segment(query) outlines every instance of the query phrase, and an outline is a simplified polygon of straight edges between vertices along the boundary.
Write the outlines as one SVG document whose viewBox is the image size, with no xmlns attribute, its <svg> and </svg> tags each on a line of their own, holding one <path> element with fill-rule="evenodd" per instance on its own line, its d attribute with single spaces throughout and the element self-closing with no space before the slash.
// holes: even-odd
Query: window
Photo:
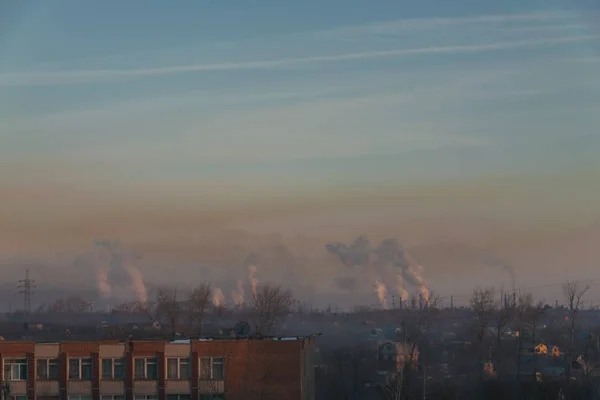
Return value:
<svg viewBox="0 0 600 400">
<path fill-rule="evenodd" d="M 124 359 L 102 359 L 102 376 L 101 376 L 103 380 L 125 380 L 125 364 Z"/>
<path fill-rule="evenodd" d="M 134 400 L 158 400 L 158 399 L 157 395 L 135 395 L 134 398 Z"/>
<path fill-rule="evenodd" d="M 191 400 L 191 396 L 187 394 L 185 395 L 169 395 L 167 396 L 167 400 Z"/>
<path fill-rule="evenodd" d="M 167 379 L 175 380 L 180 379 L 184 380 L 190 378 L 190 362 L 189 358 L 167 358 Z"/>
<path fill-rule="evenodd" d="M 69 360 L 69 380 L 91 380 L 92 376 L 92 360 L 89 358 L 73 358 Z"/>
<path fill-rule="evenodd" d="M 223 394 L 201 394 L 199 400 L 225 400 L 225 395 Z"/>
<path fill-rule="evenodd" d="M 200 360 L 200 379 L 209 380 L 224 380 L 224 357 L 202 357 Z"/>
<path fill-rule="evenodd" d="M 157 380 L 157 362 L 156 358 L 138 358 L 134 360 L 134 373 L 135 379 L 140 380 Z"/>
<path fill-rule="evenodd" d="M 58 380 L 59 374 L 59 363 L 58 359 L 38 359 L 36 364 L 37 370 L 37 380 Z"/>
<path fill-rule="evenodd" d="M 105 396 L 104 394 L 102 397 L 101 395 L 101 400 L 124 400 L 124 395 L 111 395 Z"/>
<path fill-rule="evenodd" d="M 87 396 L 83 395 L 85 396 L 68 396 L 68 400 L 92 400 L 92 396 Z"/>
<path fill-rule="evenodd" d="M 18 381 L 27 380 L 27 359 L 8 359 L 4 361 L 4 381 Z"/>
</svg>

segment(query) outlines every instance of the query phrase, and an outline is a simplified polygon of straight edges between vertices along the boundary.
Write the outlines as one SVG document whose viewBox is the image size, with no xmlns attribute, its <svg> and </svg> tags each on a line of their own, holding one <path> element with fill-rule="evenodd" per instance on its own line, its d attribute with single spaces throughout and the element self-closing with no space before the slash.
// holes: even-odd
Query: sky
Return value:
<svg viewBox="0 0 600 400">
<path fill-rule="evenodd" d="M 500 2 L 423 0 L 366 2 L 357 0 L 228 2 L 180 0 L 175 5 L 161 1 L 7 1 L 0 2 L 0 197 L 5 205 L 0 212 L 0 250 L 5 257 L 33 255 L 40 251 L 60 253 L 89 246 L 98 237 L 118 237 L 150 253 L 160 244 L 168 254 L 195 259 L 196 232 L 226 229 L 347 238 L 362 234 L 397 236 L 416 247 L 451 241 L 492 245 L 529 261 L 524 273 L 534 280 L 539 267 L 531 254 L 560 240 L 579 244 L 581 232 L 599 233 L 600 155 L 600 4 L 592 0 L 565 1 L 509 0 Z M 592 272 L 592 256 L 569 250 L 578 254 L 577 279 Z M 556 265 L 549 279 L 564 279 L 564 268 Z"/>
</svg>

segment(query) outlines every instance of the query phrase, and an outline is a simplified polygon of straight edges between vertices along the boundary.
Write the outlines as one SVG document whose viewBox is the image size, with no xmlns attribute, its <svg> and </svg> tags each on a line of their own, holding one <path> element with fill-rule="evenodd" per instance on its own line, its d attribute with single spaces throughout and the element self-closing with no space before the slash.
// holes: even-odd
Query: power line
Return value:
<svg viewBox="0 0 600 400">
<path fill-rule="evenodd" d="M 29 274 L 29 269 L 27 269 L 25 275 L 25 279 L 19 281 L 17 287 L 19 289 L 19 293 L 23 294 L 24 300 L 24 317 L 23 315 L 24 322 L 27 322 L 29 317 L 31 313 L 31 297 L 33 293 L 33 289 L 35 289 L 34 280 L 31 280 Z"/>
</svg>

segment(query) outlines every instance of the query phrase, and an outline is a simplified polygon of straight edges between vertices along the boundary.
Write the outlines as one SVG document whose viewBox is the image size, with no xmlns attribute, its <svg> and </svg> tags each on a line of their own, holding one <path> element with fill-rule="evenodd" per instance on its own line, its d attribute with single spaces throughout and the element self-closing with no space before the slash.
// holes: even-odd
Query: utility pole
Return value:
<svg viewBox="0 0 600 400">
<path fill-rule="evenodd" d="M 19 280 L 17 287 L 19 289 L 19 293 L 24 295 L 24 310 L 23 321 L 27 323 L 31 312 L 31 298 L 34 288 L 35 290 L 34 280 L 31 280 L 29 274 L 29 270 L 27 269 L 25 274 L 25 278 L 23 280 Z"/>
<path fill-rule="evenodd" d="M 423 365 L 423 400 L 426 400 L 426 387 L 427 379 L 425 367 Z"/>
<path fill-rule="evenodd" d="M 453 296 L 450 296 L 450 308 L 453 309 L 454 309 L 453 298 Z"/>
</svg>

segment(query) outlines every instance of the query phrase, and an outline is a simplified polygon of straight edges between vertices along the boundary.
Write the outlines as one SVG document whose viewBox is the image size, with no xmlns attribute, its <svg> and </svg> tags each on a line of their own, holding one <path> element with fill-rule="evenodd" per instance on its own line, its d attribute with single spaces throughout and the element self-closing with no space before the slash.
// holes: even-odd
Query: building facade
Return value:
<svg viewBox="0 0 600 400">
<path fill-rule="evenodd" d="M 203 339 L 187 341 L 74 342 L 42 343 L 19 341 L 0 341 L 0 375 L 2 379 L 2 400 L 178 400 L 287 399 L 314 400 L 314 337 L 295 337 L 291 338 L 245 339 L 241 340 Z"/>
</svg>

